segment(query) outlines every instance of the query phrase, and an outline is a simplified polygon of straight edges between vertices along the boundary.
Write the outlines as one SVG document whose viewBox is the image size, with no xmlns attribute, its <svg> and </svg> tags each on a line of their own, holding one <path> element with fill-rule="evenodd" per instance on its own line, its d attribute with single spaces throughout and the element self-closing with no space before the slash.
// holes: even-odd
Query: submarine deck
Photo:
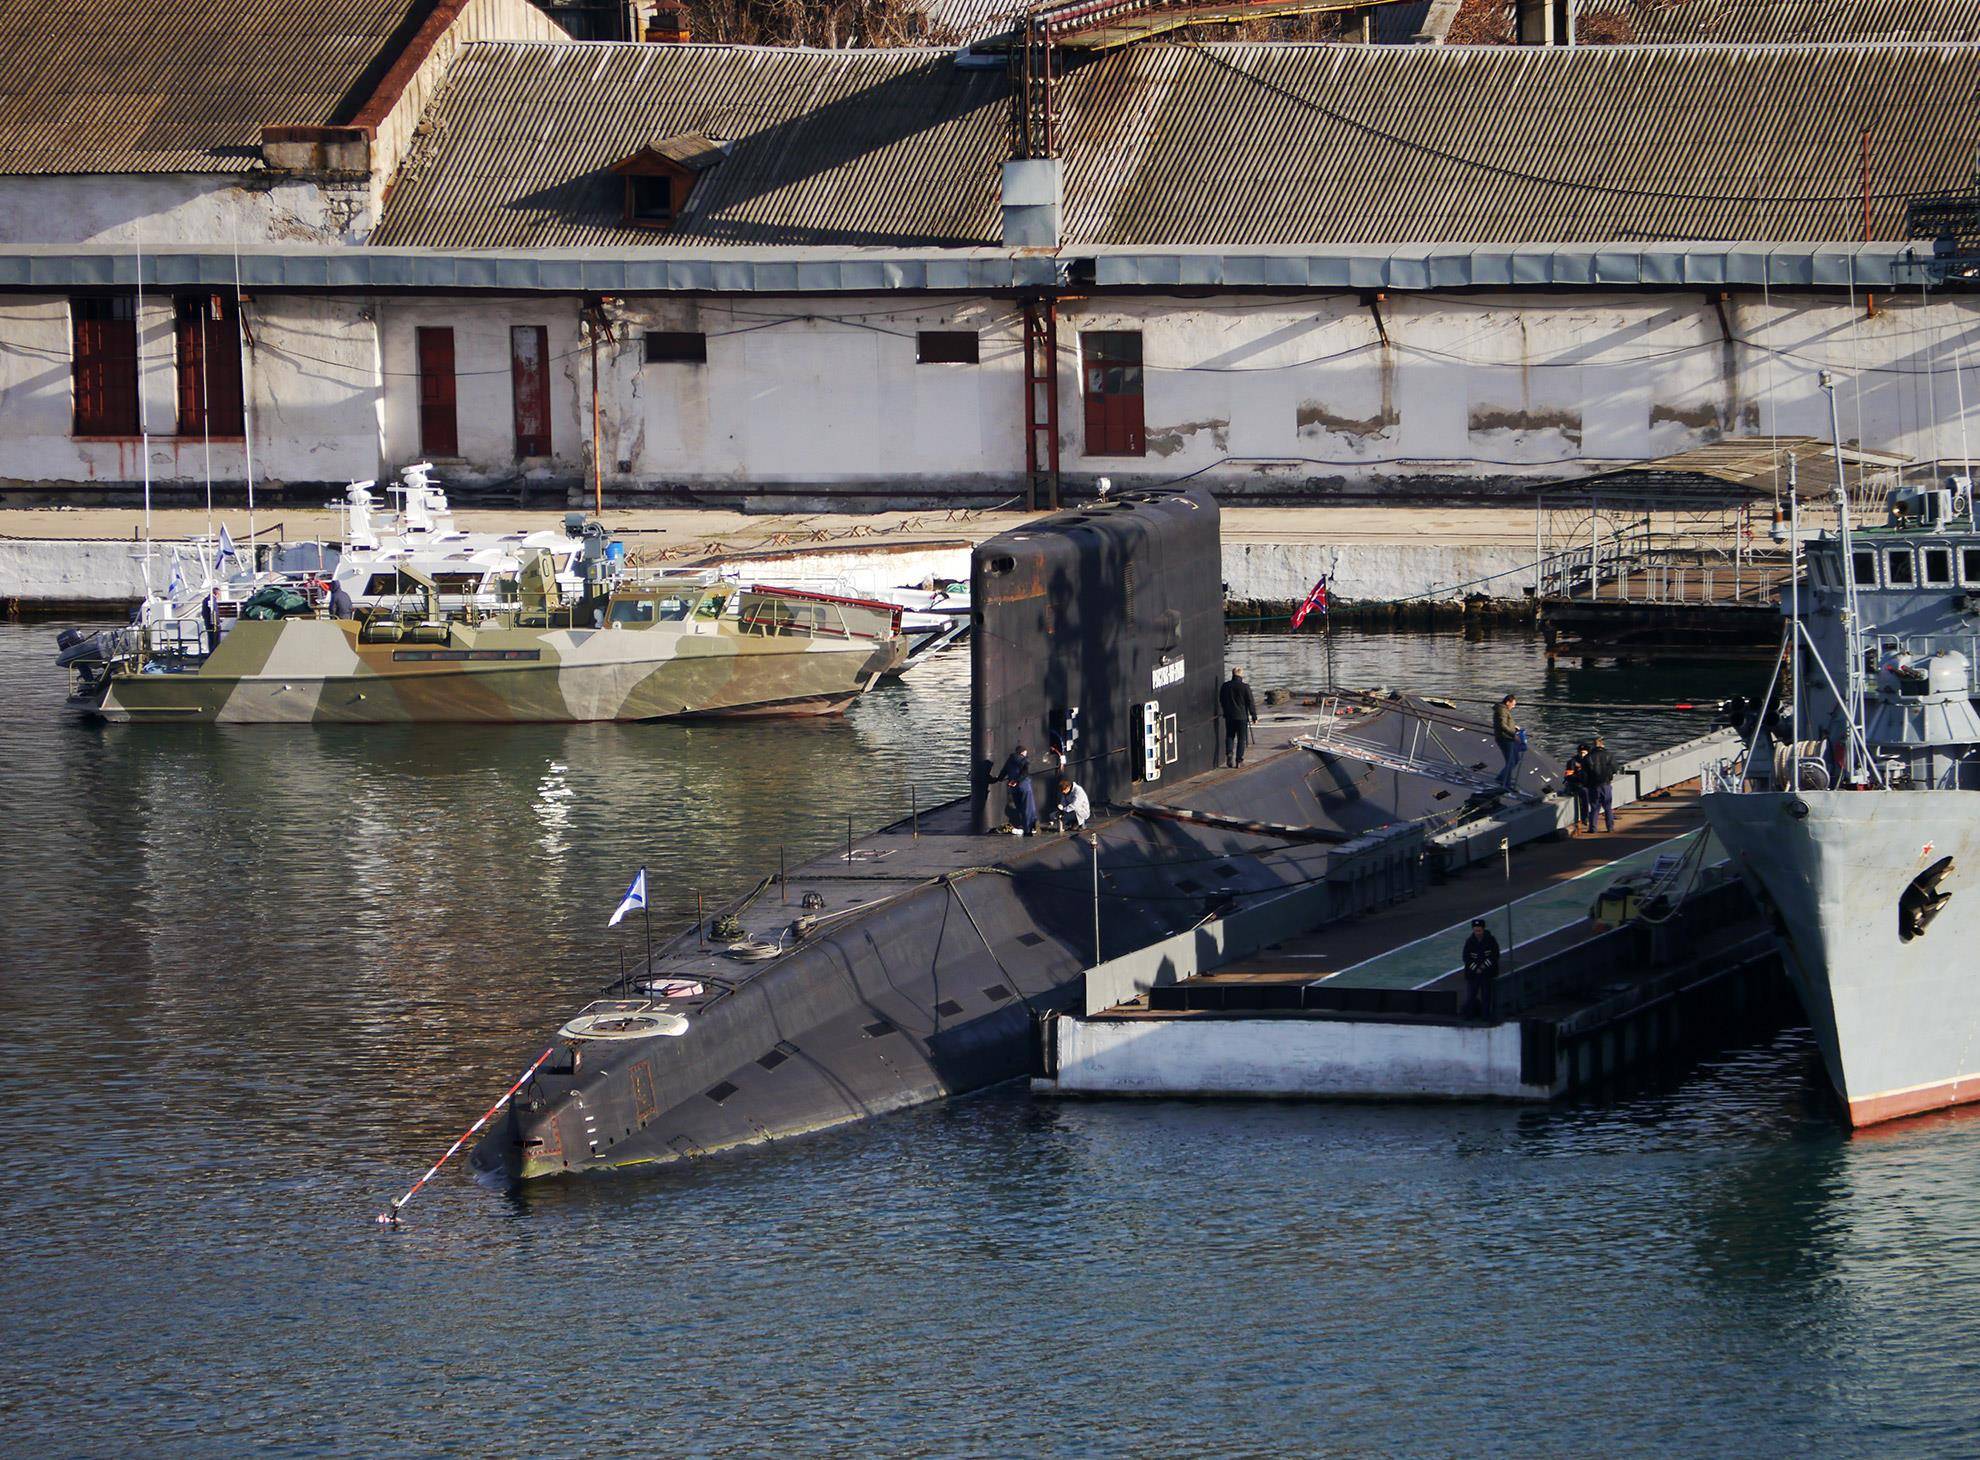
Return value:
<svg viewBox="0 0 1980 1460">
<path fill-rule="evenodd" d="M 1134 807 L 1098 807 L 1082 832 L 1047 831 L 1043 826 L 1030 837 L 974 830 L 971 798 L 956 798 L 849 839 L 837 849 L 761 879 L 750 892 L 706 905 L 697 929 L 675 930 L 655 949 L 650 969 L 635 967 L 626 982 L 687 979 L 719 989 L 747 981 L 755 969 L 766 968 L 789 946 L 795 920 L 809 918 L 815 930 L 947 877 L 1011 874 L 1076 838 L 1089 843 L 1097 832 L 1099 869 L 1109 898 L 1124 895 L 1135 882 L 1164 879 L 1165 812 L 1255 779 L 1275 762 L 1312 755 L 1293 742 L 1314 727 L 1314 713 L 1308 710 L 1262 716 L 1253 750 L 1242 768 L 1200 772 L 1166 793 L 1157 782 Z M 1293 846 L 1261 825 L 1234 821 L 1198 832 L 1227 853 L 1268 852 L 1279 865 L 1315 864 L 1329 854 L 1328 838 Z M 713 941 L 706 930 L 724 914 L 736 917 L 744 936 L 734 943 Z M 1236 895 L 1274 891 L 1275 881 L 1231 881 L 1227 890 Z M 821 905 L 806 909 L 805 899 L 814 894 Z"/>
<path fill-rule="evenodd" d="M 1023 878 L 1087 905 L 1087 868 L 1097 862 L 1107 948 L 1162 932 L 1113 926 L 1132 906 L 1179 909 L 1191 901 L 1266 897 L 1324 877 L 1330 860 L 1358 838 L 1425 817 L 1435 824 L 1504 807 L 1537 806 L 1557 773 L 1545 756 L 1529 755 L 1520 790 L 1509 803 L 1380 764 L 1319 754 L 1300 743 L 1325 724 L 1322 707 L 1352 704 L 1353 723 L 1367 736 L 1389 735 L 1400 744 L 1408 727 L 1434 716 L 1449 749 L 1464 762 L 1454 774 L 1475 776 L 1484 732 L 1430 702 L 1370 696 L 1336 696 L 1267 709 L 1254 729 L 1252 748 L 1240 769 L 1213 768 L 1178 781 L 1147 782 L 1131 806 L 1096 806 L 1089 826 L 1080 833 L 1041 830 L 1030 838 L 974 830 L 970 797 L 942 803 L 841 843 L 838 849 L 761 878 L 751 891 L 705 905 L 696 926 L 676 931 L 605 993 L 651 981 L 699 980 L 715 993 L 747 982 L 808 936 L 948 878 L 969 907 L 968 884 L 979 875 Z M 711 924 L 727 915 L 736 918 L 742 937 L 719 942 L 708 935 Z M 1075 838 L 1093 851 L 1066 847 Z"/>
</svg>

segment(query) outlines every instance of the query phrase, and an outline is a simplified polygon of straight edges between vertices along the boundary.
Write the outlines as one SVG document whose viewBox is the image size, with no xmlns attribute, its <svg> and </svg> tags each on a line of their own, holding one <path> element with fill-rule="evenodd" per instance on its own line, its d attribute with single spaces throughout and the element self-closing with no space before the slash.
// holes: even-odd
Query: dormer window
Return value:
<svg viewBox="0 0 1980 1460">
<path fill-rule="evenodd" d="M 658 230 L 673 227 L 688 207 L 690 199 L 701 176 L 720 162 L 727 153 L 724 145 L 700 133 L 680 133 L 657 140 L 613 165 L 610 171 L 621 178 L 624 187 L 622 221 L 628 226 Z"/>
<path fill-rule="evenodd" d="M 679 210 L 675 197 L 677 179 L 663 175 L 631 175 L 626 178 L 626 221 L 632 225 L 664 228 L 672 224 Z"/>
</svg>

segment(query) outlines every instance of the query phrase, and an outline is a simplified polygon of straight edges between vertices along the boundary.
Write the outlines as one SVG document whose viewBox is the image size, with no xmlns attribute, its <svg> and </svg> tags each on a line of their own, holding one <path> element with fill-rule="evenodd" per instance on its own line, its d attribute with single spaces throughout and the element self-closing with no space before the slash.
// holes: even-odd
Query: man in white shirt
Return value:
<svg viewBox="0 0 1980 1460">
<path fill-rule="evenodd" d="M 1061 830 L 1076 830 L 1084 827 L 1089 820 L 1091 814 L 1089 798 L 1083 788 L 1068 778 L 1062 776 L 1058 783 L 1057 813 Z"/>
</svg>

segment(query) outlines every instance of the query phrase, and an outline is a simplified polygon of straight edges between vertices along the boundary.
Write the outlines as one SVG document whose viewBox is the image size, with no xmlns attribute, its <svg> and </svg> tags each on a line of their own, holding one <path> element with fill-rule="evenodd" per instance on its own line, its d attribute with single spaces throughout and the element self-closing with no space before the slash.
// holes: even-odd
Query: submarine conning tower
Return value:
<svg viewBox="0 0 1980 1460">
<path fill-rule="evenodd" d="M 994 777 L 1016 745 L 1027 746 L 1044 805 L 1044 778 L 1060 769 L 1052 747 L 1064 747 L 1066 766 L 1095 803 L 1126 803 L 1146 784 L 1205 771 L 1218 761 L 1217 690 L 1224 673 L 1220 508 L 1205 490 L 1131 491 L 1010 530 L 977 546 L 972 558 L 972 787 L 977 831 L 988 831 L 1003 822 L 1003 788 Z"/>
</svg>

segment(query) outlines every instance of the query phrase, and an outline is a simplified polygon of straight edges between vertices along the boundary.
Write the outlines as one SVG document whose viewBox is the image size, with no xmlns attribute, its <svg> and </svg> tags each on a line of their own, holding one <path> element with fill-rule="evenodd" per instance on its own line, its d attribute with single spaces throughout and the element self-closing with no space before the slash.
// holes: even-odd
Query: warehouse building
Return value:
<svg viewBox="0 0 1980 1460">
<path fill-rule="evenodd" d="M 1872 36 L 1818 44 L 1433 45 L 1148 42 L 1066 54 L 1050 149 L 1013 147 L 1013 72 L 984 50 L 830 51 L 572 42 L 522 0 L 323 0 L 309 24 L 365 43 L 286 52 L 245 5 L 180 46 L 149 23 L 159 64 L 114 73 L 50 50 L 27 94 L 1 98 L 0 493 L 68 497 L 258 483 L 304 500 L 423 458 L 469 495 L 866 507 L 1079 493 L 1102 475 L 1124 483 L 1206 476 L 1235 498 L 1403 500 L 1503 494 L 1735 435 L 1825 433 L 1818 371 L 1849 375 L 1847 435 L 1921 459 L 1964 458 L 1974 310 L 1904 236 L 1909 199 L 1972 187 L 1980 55 L 1967 5 L 1939 7 L 1949 34 L 1891 40 L 1887 0 L 1849 6 Z M 266 85 L 220 84 L 202 57 L 267 52 Z"/>
</svg>

